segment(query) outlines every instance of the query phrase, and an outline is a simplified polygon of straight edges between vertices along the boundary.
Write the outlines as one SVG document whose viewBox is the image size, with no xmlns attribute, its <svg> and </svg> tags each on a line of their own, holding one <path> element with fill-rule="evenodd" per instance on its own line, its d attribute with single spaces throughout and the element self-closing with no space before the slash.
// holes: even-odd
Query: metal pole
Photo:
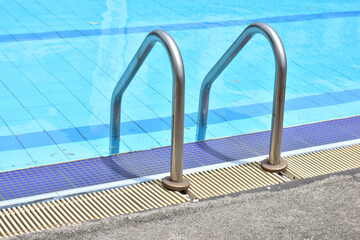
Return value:
<svg viewBox="0 0 360 240">
<path fill-rule="evenodd" d="M 204 79 L 201 87 L 200 94 L 198 115 L 197 138 L 198 141 L 204 140 L 206 132 L 210 90 L 212 84 L 233 59 L 253 36 L 258 33 L 266 37 L 271 45 L 275 59 L 275 71 L 276 69 L 273 103 L 270 148 L 269 158 L 263 161 L 262 166 L 264 170 L 275 172 L 281 171 L 286 169 L 287 165 L 286 161 L 281 158 L 281 147 L 283 123 L 285 98 L 287 64 L 285 51 L 281 40 L 273 28 L 264 23 L 259 22 L 251 24 L 247 27 L 224 54 L 209 72 Z"/>
<path fill-rule="evenodd" d="M 185 76 L 182 58 L 180 52 L 176 43 L 168 33 L 160 30 L 155 30 L 148 34 L 118 82 L 113 91 L 111 103 L 110 130 L 110 154 L 114 154 L 119 153 L 120 133 L 120 126 L 121 104 L 123 94 L 149 53 L 157 42 L 159 42 L 166 48 L 171 63 L 173 79 L 173 95 L 172 118 L 171 154 L 171 164 L 170 177 L 164 179 L 163 182 L 164 187 L 173 190 L 186 190 L 190 185 L 188 180 L 182 177 L 183 173 L 183 148 L 184 126 L 184 104 Z"/>
</svg>

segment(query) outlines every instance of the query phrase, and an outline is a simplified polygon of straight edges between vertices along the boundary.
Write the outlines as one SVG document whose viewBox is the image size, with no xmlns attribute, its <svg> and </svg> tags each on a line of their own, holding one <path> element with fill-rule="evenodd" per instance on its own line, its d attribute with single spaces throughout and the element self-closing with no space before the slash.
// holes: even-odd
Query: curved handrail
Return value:
<svg viewBox="0 0 360 240">
<path fill-rule="evenodd" d="M 265 36 L 271 45 L 274 54 L 276 66 L 275 82 L 273 104 L 270 147 L 269 162 L 270 165 L 278 165 L 284 162 L 281 158 L 281 146 L 283 123 L 285 96 L 286 80 L 287 64 L 285 51 L 281 40 L 275 30 L 265 23 L 257 22 L 248 26 L 240 35 L 209 72 L 204 79 L 201 87 L 200 94 L 198 116 L 197 140 L 204 140 L 206 131 L 209 99 L 210 89 L 212 84 L 233 59 L 242 49 L 255 34 L 259 33 Z"/>
<path fill-rule="evenodd" d="M 180 52 L 176 43 L 168 33 L 160 30 L 155 30 L 148 34 L 123 74 L 115 87 L 112 95 L 111 104 L 110 133 L 110 154 L 115 154 L 119 152 L 121 103 L 124 92 L 156 43 L 159 42 L 164 46 L 168 54 L 171 64 L 173 76 L 173 96 L 172 119 L 171 153 L 171 167 L 170 184 L 174 183 L 175 185 L 172 190 L 184 190 L 188 188 L 187 180 L 182 178 L 183 170 L 183 149 L 184 127 L 184 100 L 185 78 L 183 62 Z M 171 186 L 166 186 L 167 188 L 171 188 Z"/>
</svg>

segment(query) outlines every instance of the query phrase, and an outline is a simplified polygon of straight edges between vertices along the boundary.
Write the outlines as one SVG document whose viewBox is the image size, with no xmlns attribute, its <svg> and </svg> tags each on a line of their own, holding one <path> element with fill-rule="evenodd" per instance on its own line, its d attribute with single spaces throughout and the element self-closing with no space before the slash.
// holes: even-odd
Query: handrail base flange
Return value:
<svg viewBox="0 0 360 240">
<path fill-rule="evenodd" d="M 267 158 L 261 162 L 261 166 L 264 171 L 271 172 L 280 172 L 284 171 L 287 167 L 288 165 L 285 159 L 281 158 L 279 163 L 275 165 L 271 165 L 269 161 L 270 160 L 269 157 Z"/>
<path fill-rule="evenodd" d="M 169 177 L 165 177 L 162 181 L 162 183 L 163 187 L 169 190 L 176 191 L 183 191 L 187 190 L 190 186 L 190 182 L 185 178 L 181 178 L 183 179 L 179 182 L 177 182 L 171 181 L 171 178 Z"/>
</svg>

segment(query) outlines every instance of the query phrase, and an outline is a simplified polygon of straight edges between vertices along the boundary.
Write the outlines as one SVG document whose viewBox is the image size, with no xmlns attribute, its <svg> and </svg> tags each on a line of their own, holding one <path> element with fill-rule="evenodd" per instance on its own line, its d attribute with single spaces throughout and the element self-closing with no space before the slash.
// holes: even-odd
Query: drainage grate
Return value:
<svg viewBox="0 0 360 240">
<path fill-rule="evenodd" d="M 286 182 L 286 179 L 275 173 L 269 173 L 262 170 L 259 161 L 250 163 L 229 167 L 197 173 L 189 174 L 184 176 L 192 183 L 188 192 L 192 198 L 198 199 L 202 199 L 237 192 L 257 188 L 281 183 Z"/>
<path fill-rule="evenodd" d="M 360 144 L 354 145 L 338 148 L 303 154 L 285 157 L 285 158 L 288 163 L 288 167 L 285 174 L 289 176 L 293 179 L 297 179 L 308 178 L 321 175 L 337 172 L 343 171 L 360 167 Z"/>
<path fill-rule="evenodd" d="M 166 206 L 189 201 L 189 196 L 166 190 L 162 187 L 160 179 L 134 185 L 102 191 L 56 200 L 3 209 L 0 212 L 0 238 L 63 226 L 97 219 Z M 202 199 L 281 183 L 286 182 L 287 178 L 275 173 L 269 173 L 262 170 L 259 161 L 240 165 L 184 175 L 192 183 L 188 193 L 193 199 Z M 286 157 L 288 168 L 285 174 L 294 179 L 306 178 L 360 167 L 360 144 L 350 146 Z"/>
<path fill-rule="evenodd" d="M 4 209 L 0 211 L 0 237 L 7 237 L 42 230 L 69 225 L 86 221 L 109 217 L 123 214 L 156 208 L 189 201 L 188 197 L 176 192 L 169 191 L 162 188 L 161 183 L 158 179 L 154 181 L 146 182 L 130 186 L 91 193 L 63 199 L 50 201 Z"/>
</svg>

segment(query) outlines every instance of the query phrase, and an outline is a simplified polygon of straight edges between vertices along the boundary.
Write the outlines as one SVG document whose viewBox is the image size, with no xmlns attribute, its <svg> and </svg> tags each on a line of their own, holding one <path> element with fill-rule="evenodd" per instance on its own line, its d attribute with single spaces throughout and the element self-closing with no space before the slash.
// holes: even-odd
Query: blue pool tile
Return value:
<svg viewBox="0 0 360 240">
<path fill-rule="evenodd" d="M 61 129 L 72 128 L 73 126 L 67 119 L 61 116 L 57 117 L 51 117 L 47 118 L 45 117 L 38 119 L 38 122 L 42 127 L 45 131 L 49 131 Z"/>
<path fill-rule="evenodd" d="M 359 99 L 358 101 L 348 102 L 338 106 L 341 106 L 339 107 L 345 106 L 349 109 L 353 110 L 352 111 L 352 115 L 351 116 L 347 116 L 345 117 L 350 117 L 355 115 L 356 116 L 360 115 L 359 113 L 360 113 L 359 109 L 360 110 L 358 107 L 357 107 L 360 101 Z"/>
<path fill-rule="evenodd" d="M 65 85 L 68 88 L 72 90 L 74 94 L 78 96 L 78 94 L 86 94 L 88 95 L 89 90 L 91 90 L 93 89 L 93 85 L 85 79 L 78 77 L 80 76 L 75 75 L 70 79 L 66 79 L 67 81 L 61 85 Z M 52 86 L 51 88 L 54 92 L 59 87 L 57 86 Z"/>
<path fill-rule="evenodd" d="M 2 87 L 0 84 L 0 99 L 14 98 L 13 97 L 13 96 L 9 90 L 5 87 Z M 5 104 L 1 106 L 6 106 Z"/>
<path fill-rule="evenodd" d="M 150 152 L 148 151 L 141 151 L 134 153 L 123 154 L 117 155 L 117 158 L 140 174 L 142 176 L 144 176 L 156 174 L 168 172 L 170 168 L 170 147 L 164 147 L 162 148 L 155 149 Z M 150 158 L 153 161 L 149 161 Z"/>
<path fill-rule="evenodd" d="M 25 148 L 29 148 L 45 146 L 54 144 L 54 142 L 49 136 L 46 132 L 36 132 L 34 133 L 30 133 L 18 135 L 17 137 L 22 144 L 23 144 Z"/>
<path fill-rule="evenodd" d="M 37 165 L 35 163 L 26 150 L 22 149 L 19 150 L 1 151 L 0 152 L 0 166 L 1 164 L 3 170 L 6 171 L 24 168 L 33 167 Z"/>
<path fill-rule="evenodd" d="M 270 145 L 270 131 L 262 131 L 264 132 L 260 132 L 253 134 L 247 134 L 230 137 L 231 140 L 235 142 L 235 143 L 246 147 L 259 155 L 264 155 L 268 154 L 268 150 Z"/>
<path fill-rule="evenodd" d="M 191 128 L 186 127 L 184 130 L 184 143 L 195 142 L 197 141 L 196 137 L 197 127 L 189 127 Z M 205 138 L 206 140 L 210 139 L 214 139 L 216 138 L 212 133 L 208 131 L 206 134 Z"/>
<path fill-rule="evenodd" d="M 169 129 L 170 130 L 154 132 L 149 133 L 149 135 L 158 141 L 161 146 L 170 146 L 171 144 L 171 130 Z M 184 136 L 184 140 L 185 142 L 185 138 Z"/>
<path fill-rule="evenodd" d="M 251 118 L 259 124 L 261 124 L 257 126 L 260 128 L 262 127 L 263 129 L 257 131 L 262 131 L 271 129 L 271 125 L 272 115 L 268 114 L 270 115 L 267 115 L 256 117 Z M 244 131 L 244 133 L 250 133 L 253 131 Z M 284 119 L 284 123 L 286 120 L 287 119 Z M 254 132 L 256 132 L 255 130 Z"/>
<path fill-rule="evenodd" d="M 269 114 L 271 113 L 268 108 L 265 107 L 261 104 L 249 104 L 251 105 L 246 105 L 232 108 L 236 111 L 243 112 L 248 115 L 252 117 L 255 117 Z"/>
<path fill-rule="evenodd" d="M 235 143 L 231 140 L 227 139 L 218 139 L 216 140 L 211 140 L 198 142 L 190 144 L 186 144 L 184 148 L 184 153 L 186 156 L 184 161 L 188 161 L 190 159 L 194 159 L 202 165 L 207 165 L 220 163 L 253 157 L 255 157 L 256 153 L 250 149 L 243 146 Z"/>
<path fill-rule="evenodd" d="M 242 132 L 238 130 L 234 127 L 228 122 L 222 122 L 224 123 L 212 124 L 208 124 L 207 129 L 207 131 L 212 133 L 212 135 L 214 135 L 218 137 L 226 137 L 235 135 L 242 134 Z"/>
<path fill-rule="evenodd" d="M 17 149 L 23 149 L 23 147 L 21 143 L 19 141 L 15 136 L 9 135 L 11 136 L 0 136 L 0 143 L 1 141 L 0 147 L 0 151 L 14 150 Z"/>
<path fill-rule="evenodd" d="M 295 150 L 305 148 L 311 147 L 312 146 L 308 143 L 307 143 L 302 139 L 294 133 L 293 128 L 283 128 L 282 143 L 281 147 L 282 146 L 281 150 L 282 152 Z"/>
<path fill-rule="evenodd" d="M 91 113 L 87 110 L 84 110 L 84 113 L 78 114 L 75 113 L 70 115 L 65 115 L 67 120 L 75 127 L 90 126 L 97 125 L 101 125 L 102 123 L 100 119 L 95 115 Z"/>
<path fill-rule="evenodd" d="M 123 110 L 125 108 L 139 107 L 143 107 L 145 106 L 143 102 L 141 102 L 138 98 L 134 96 L 129 92 L 129 94 L 124 94 L 124 96 L 122 100 L 122 106 Z"/>
<path fill-rule="evenodd" d="M 349 102 L 358 101 L 360 100 L 360 96 L 358 96 L 355 94 L 353 93 L 356 91 L 352 90 L 348 90 L 350 91 L 333 92 L 328 93 L 329 95 L 338 100 L 342 102 Z M 360 89 L 355 89 L 359 91 Z"/>
<path fill-rule="evenodd" d="M 208 113 L 208 124 L 213 124 L 224 123 L 226 120 L 223 118 L 221 114 L 219 114 L 214 110 L 209 110 Z M 197 113 L 193 115 L 190 115 L 195 117 L 192 117 L 192 118 L 196 123 L 198 119 L 198 115 Z"/>
<path fill-rule="evenodd" d="M 33 96 L 39 94 L 39 92 L 32 83 L 31 83 L 26 80 L 21 80 L 23 81 L 12 81 L 12 82 L 7 84 L 7 86 L 10 90 L 16 97 L 20 97 Z"/>
<path fill-rule="evenodd" d="M 1 111 L 0 114 L 4 121 L 8 121 L 23 120 L 29 120 L 34 118 L 29 114 L 29 112 L 28 111 L 21 107 L 22 108 L 16 108 L 6 109 L 6 111 Z"/>
<path fill-rule="evenodd" d="M 43 93 L 60 93 L 67 92 L 68 90 L 61 82 L 55 81 L 57 82 L 49 82 L 41 83 L 37 84 L 37 88 Z"/>
<path fill-rule="evenodd" d="M 16 41 L 16 39 L 11 35 L 5 34 L 7 35 L 0 35 L 0 42 L 9 42 Z"/>
<path fill-rule="evenodd" d="M 359 137 L 358 132 L 359 127 L 358 126 L 358 120 L 352 119 L 343 119 L 332 121 L 327 121 L 316 124 L 304 125 L 293 128 L 293 133 L 297 138 L 306 143 L 312 146 L 315 146 L 332 143 L 356 139 Z"/>
<path fill-rule="evenodd" d="M 68 108 L 72 109 L 74 106 L 71 104 L 76 103 L 79 101 L 79 100 L 72 95 L 72 94 L 68 92 L 57 93 L 53 93 L 47 92 L 49 93 L 44 93 L 44 94 L 49 100 L 52 104 L 57 105 L 65 105 L 66 103 L 66 107 L 64 109 Z"/>
<path fill-rule="evenodd" d="M 285 111 L 290 111 L 302 109 L 307 108 L 312 108 L 316 106 L 316 103 L 310 100 L 312 98 L 304 97 L 299 97 L 301 98 L 288 99 L 286 100 L 285 105 Z"/>
<path fill-rule="evenodd" d="M 19 101 L 26 107 L 31 107 L 48 106 L 52 104 L 44 97 L 40 95 L 36 95 L 32 96 L 18 97 Z"/>
<path fill-rule="evenodd" d="M 292 111 L 288 111 L 284 113 L 284 127 L 288 127 L 293 126 L 314 122 L 316 122 L 320 116 L 321 118 L 322 116 L 312 114 L 307 111 L 302 109 L 303 110 Z"/>
<path fill-rule="evenodd" d="M 34 36 L 35 34 L 37 38 L 42 40 L 51 39 L 56 39 L 60 37 L 59 34 L 58 34 L 55 32 L 43 32 L 39 33 L 34 33 Z"/>
<path fill-rule="evenodd" d="M 30 41 L 37 40 L 37 39 L 36 35 L 32 34 L 15 34 L 11 36 L 17 41 Z"/>
<path fill-rule="evenodd" d="M 147 120 L 138 120 L 137 119 L 136 124 L 140 127 L 146 132 L 154 132 L 167 130 L 171 128 L 166 122 L 159 118 L 155 119 L 151 119 L 151 121 Z"/>
<path fill-rule="evenodd" d="M 360 96 L 360 89 L 352 89 L 348 91 L 352 92 L 350 93 L 358 97 L 359 100 Z"/>
<path fill-rule="evenodd" d="M 85 138 L 81 135 L 77 129 L 71 128 L 67 128 L 69 129 L 65 129 L 50 131 L 47 132 L 52 139 L 56 144 L 67 143 L 74 142 L 85 141 Z"/>
<path fill-rule="evenodd" d="M 95 36 L 102 35 L 102 31 L 104 30 L 100 29 L 87 29 L 85 30 L 79 30 L 83 35 L 88 36 Z"/>
<path fill-rule="evenodd" d="M 57 31 L 57 34 L 62 38 L 69 38 L 77 37 L 81 37 L 85 36 L 79 31 L 76 31 L 77 30 L 73 31 Z"/>
<path fill-rule="evenodd" d="M 120 137 L 129 148 L 133 151 L 148 149 L 159 147 L 160 147 L 160 144 L 153 138 L 150 135 L 146 134 L 133 134 L 131 135 L 126 135 L 120 136 Z"/>
<path fill-rule="evenodd" d="M 257 119 L 253 118 L 248 118 L 250 119 L 245 119 L 229 121 L 230 126 L 231 125 L 238 130 L 243 133 L 249 133 L 262 131 L 266 130 L 266 128 L 262 123 L 257 121 Z"/>
<path fill-rule="evenodd" d="M 140 177 L 140 175 L 136 170 L 131 168 L 122 161 L 119 159 L 122 159 L 114 155 L 111 156 L 102 158 L 102 161 L 105 166 L 109 169 L 111 175 L 115 175 L 119 180 L 135 178 Z"/>
<path fill-rule="evenodd" d="M 75 187 L 67 179 L 58 172 L 51 166 L 43 166 L 45 167 L 40 167 L 0 173 L 0 180 L 5 187 L 6 184 L 7 188 L 1 190 L 0 194 L 5 200 L 16 199 L 14 198 L 26 197 L 46 193 L 58 191 L 69 189 Z"/>
<path fill-rule="evenodd" d="M 185 114 L 184 119 L 184 127 L 187 128 L 196 126 L 196 123 L 194 119 L 187 114 Z M 170 117 L 163 117 L 165 118 L 160 118 L 164 121 L 170 126 L 172 125 L 172 118 Z M 197 115 L 195 114 L 191 115 L 194 117 Z"/>
<path fill-rule="evenodd" d="M 102 105 L 106 105 L 110 106 L 110 102 L 108 98 L 105 97 L 102 93 L 94 91 L 93 92 L 90 97 L 89 92 L 89 91 L 93 91 L 90 89 L 87 90 L 79 90 L 74 92 L 74 95 L 86 106 L 91 109 L 95 110 L 99 110 L 99 105 L 100 106 Z M 70 86 L 68 87 L 72 89 L 75 87 L 71 84 L 67 84 Z M 103 112 L 105 110 L 102 108 L 100 108 Z M 92 113 L 96 113 L 95 111 Z"/>
<path fill-rule="evenodd" d="M 357 117 L 343 118 L 345 119 L 335 120 L 339 124 L 333 124 L 337 127 L 333 129 L 336 130 L 340 129 L 341 132 L 350 132 L 350 133 L 358 138 L 360 138 L 360 126 L 359 121 L 360 123 L 360 118 L 358 115 Z"/>
<path fill-rule="evenodd" d="M 344 117 L 348 117 L 353 115 L 347 115 L 352 112 L 353 112 L 352 109 L 345 105 L 341 106 L 339 105 L 336 105 L 332 106 L 327 106 L 309 109 L 306 109 L 306 113 L 309 117 L 307 118 L 312 121 L 311 122 L 315 123 L 316 122 L 320 122 L 328 119 L 324 118 L 325 114 L 333 119 L 338 113 L 342 115 Z"/>
<path fill-rule="evenodd" d="M 39 123 L 35 120 L 22 120 L 18 121 L 8 121 L 7 123 L 9 127 L 14 134 L 22 134 L 27 133 L 40 132 L 45 130 L 39 125 Z"/>
<path fill-rule="evenodd" d="M 125 135 L 140 134 L 145 133 L 145 132 L 141 127 L 134 122 L 132 121 L 122 121 L 120 125 L 120 136 Z"/>
<path fill-rule="evenodd" d="M 324 110 L 333 111 L 332 114 L 333 115 L 329 114 L 329 115 L 334 117 L 331 119 L 336 119 L 339 113 L 340 115 L 341 113 L 342 118 L 345 118 L 354 116 L 354 113 L 358 112 L 358 108 L 357 108 L 351 107 L 357 104 L 353 104 L 359 102 L 350 102 L 352 103 L 347 103 L 336 105 L 324 107 Z M 324 120 L 323 118 L 322 120 Z M 328 120 L 327 118 L 326 120 Z"/>
<path fill-rule="evenodd" d="M 340 101 L 335 98 L 334 98 L 329 94 L 321 94 L 319 95 L 315 95 L 310 98 L 312 102 L 313 102 L 318 106 L 324 106 L 333 105 L 341 103 Z"/>
<path fill-rule="evenodd" d="M 12 133 L 8 126 L 5 123 L 5 122 L 0 119 L 0 137 L 3 136 L 12 135 Z"/>
<path fill-rule="evenodd" d="M 91 145 L 100 155 L 101 156 L 107 156 L 110 154 L 109 151 L 109 138 L 100 138 L 102 139 L 90 140 L 88 141 Z M 129 152 L 131 151 L 129 147 L 122 141 L 121 141 L 119 145 L 120 149 L 119 152 L 122 153 Z"/>
<path fill-rule="evenodd" d="M 196 121 L 187 114 L 185 114 L 184 119 L 184 127 L 187 128 L 193 127 L 196 126 Z"/>
<path fill-rule="evenodd" d="M 138 177 L 137 173 L 115 157 L 111 156 L 106 158 L 95 158 L 84 160 L 72 162 L 73 163 L 55 165 L 54 168 L 67 178 L 73 184 L 77 187 L 81 187 L 88 186 L 105 183 L 117 181 Z"/>
<path fill-rule="evenodd" d="M 62 151 L 55 145 L 50 145 L 52 146 L 47 146 L 32 148 L 26 150 L 37 165 L 47 165 L 52 164 L 65 162 L 69 161 L 69 158 L 65 155 L 63 151 Z"/>
<path fill-rule="evenodd" d="M 77 129 L 81 134 L 83 136 L 88 140 L 93 140 L 101 138 L 108 138 L 109 136 L 109 127 L 106 125 L 89 125 L 91 126 L 87 126 L 77 127 Z"/>
<path fill-rule="evenodd" d="M 208 124 L 213 124 L 222 123 L 226 121 L 225 119 L 220 116 L 222 115 L 217 114 L 216 111 L 212 110 L 209 110 L 208 113 L 208 120 L 207 118 Z M 198 118 L 198 114 L 194 112 L 195 113 L 186 114 L 195 122 L 197 122 Z"/>
<path fill-rule="evenodd" d="M 0 105 L 0 110 L 4 110 L 14 108 L 21 108 L 22 106 L 19 102 L 15 97 L 12 96 L 8 98 L 1 98 Z"/>
<path fill-rule="evenodd" d="M 109 139 L 107 138 L 99 138 L 101 139 L 92 140 L 88 140 L 88 142 L 100 155 L 101 156 L 107 156 L 110 154 L 109 149 Z M 120 152 L 125 152 L 123 151 L 122 151 L 125 144 L 121 144 L 120 142 Z M 128 152 L 131 150 L 129 149 L 128 148 L 126 152 Z"/>
<path fill-rule="evenodd" d="M 131 109 L 125 107 L 121 110 L 126 113 L 127 116 L 134 121 L 145 119 L 153 119 L 157 118 L 156 114 L 146 107 L 139 107 Z"/>
<path fill-rule="evenodd" d="M 27 107 L 27 111 L 33 116 L 38 119 L 45 119 L 61 117 L 63 116 L 55 106 L 51 106 L 51 105 L 49 106 L 41 106 Z"/>
<path fill-rule="evenodd" d="M 86 116 L 91 116 L 91 112 L 77 99 L 74 97 L 72 97 L 74 101 L 75 102 L 70 103 L 66 103 L 56 104 L 56 108 L 66 117 L 76 116 L 78 116 L 76 115 L 88 117 Z"/>
<path fill-rule="evenodd" d="M 90 143 L 86 141 L 81 141 L 83 142 L 78 142 L 66 143 L 58 144 L 59 147 L 70 160 L 86 159 L 89 158 L 96 157 L 100 155 L 93 147 Z"/>
</svg>

